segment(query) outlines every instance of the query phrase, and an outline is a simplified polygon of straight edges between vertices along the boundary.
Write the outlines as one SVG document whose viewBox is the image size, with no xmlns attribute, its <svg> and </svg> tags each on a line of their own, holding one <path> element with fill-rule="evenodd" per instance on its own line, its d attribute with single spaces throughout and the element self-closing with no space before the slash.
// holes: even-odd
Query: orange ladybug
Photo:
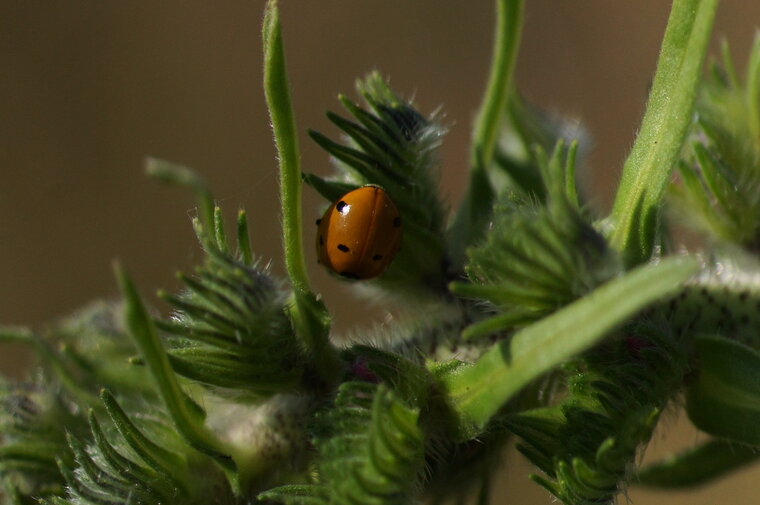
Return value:
<svg viewBox="0 0 760 505">
<path fill-rule="evenodd" d="M 353 279 L 368 279 L 380 275 L 390 263 L 399 249 L 402 231 L 401 218 L 396 206 L 386 191 L 377 186 L 367 185 L 347 193 L 326 210 L 322 218 L 317 221 L 318 229 L 316 245 L 318 261 L 330 270 L 341 276 Z"/>
</svg>

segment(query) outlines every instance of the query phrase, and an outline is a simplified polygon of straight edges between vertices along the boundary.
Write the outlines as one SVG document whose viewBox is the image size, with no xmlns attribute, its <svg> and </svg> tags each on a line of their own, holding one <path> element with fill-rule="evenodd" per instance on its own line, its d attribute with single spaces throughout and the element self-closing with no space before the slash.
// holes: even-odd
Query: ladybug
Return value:
<svg viewBox="0 0 760 505">
<path fill-rule="evenodd" d="M 396 206 L 386 191 L 376 185 L 367 185 L 345 194 L 326 210 L 322 218 L 317 220 L 318 230 L 316 242 L 318 261 L 327 268 L 337 274 L 350 279 L 368 279 L 380 275 L 390 263 L 399 249 L 402 231 L 401 218 Z"/>
</svg>

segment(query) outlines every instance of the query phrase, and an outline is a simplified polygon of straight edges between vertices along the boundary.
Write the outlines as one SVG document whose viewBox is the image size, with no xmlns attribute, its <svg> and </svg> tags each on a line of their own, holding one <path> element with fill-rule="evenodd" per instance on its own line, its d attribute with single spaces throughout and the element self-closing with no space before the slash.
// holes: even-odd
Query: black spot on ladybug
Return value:
<svg viewBox="0 0 760 505">
<path fill-rule="evenodd" d="M 322 218 L 318 219 L 317 219 L 315 223 L 318 227 L 320 225 L 322 220 L 320 219 Z"/>
<path fill-rule="evenodd" d="M 397 216 L 396 216 L 393 221 L 393 226 L 397 228 L 401 226 L 401 217 Z"/>
<path fill-rule="evenodd" d="M 383 256 L 379 254 L 376 254 L 372 256 L 372 260 L 374 261 L 378 261 L 382 259 L 383 257 Z"/>
<path fill-rule="evenodd" d="M 350 251 L 349 247 L 343 244 L 339 244 L 337 247 L 339 250 L 346 253 Z"/>
<path fill-rule="evenodd" d="M 340 200 L 336 205 L 336 210 L 342 214 L 344 210 L 347 206 L 348 204 L 344 201 Z"/>
<path fill-rule="evenodd" d="M 345 271 L 340 273 L 341 276 L 348 279 L 358 280 L 359 278 L 355 273 L 347 271 Z"/>
</svg>

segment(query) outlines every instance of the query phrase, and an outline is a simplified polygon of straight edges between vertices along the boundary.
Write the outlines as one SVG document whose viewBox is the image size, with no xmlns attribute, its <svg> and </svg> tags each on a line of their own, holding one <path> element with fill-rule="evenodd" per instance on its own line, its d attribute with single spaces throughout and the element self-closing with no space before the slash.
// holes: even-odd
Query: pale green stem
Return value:
<svg viewBox="0 0 760 505">
<path fill-rule="evenodd" d="M 271 0 L 267 3 L 263 26 L 264 62 L 264 87 L 279 158 L 284 252 L 286 267 L 293 291 L 290 303 L 290 315 L 296 333 L 312 355 L 319 375 L 326 382 L 332 382 L 340 371 L 337 351 L 329 342 L 330 317 L 323 303 L 311 292 L 303 252 L 301 198 L 301 172 L 295 121 L 290 98 L 277 0 Z"/>
<path fill-rule="evenodd" d="M 747 69 L 747 103 L 750 115 L 750 126 L 752 135 L 756 142 L 760 142 L 760 32 L 758 32 L 755 37 L 751 50 L 750 58 Z"/>
<path fill-rule="evenodd" d="M 615 227 L 611 237 L 611 244 L 621 252 L 627 265 L 634 265 L 647 260 L 652 254 L 657 230 L 661 201 L 672 170 L 678 160 L 684 139 L 692 119 L 692 110 L 700 80 L 702 63 L 706 53 L 718 0 L 675 0 L 670 14 L 652 87 L 641 128 L 623 168 L 621 183 L 617 192 L 611 215 Z"/>
<path fill-rule="evenodd" d="M 282 209 L 283 239 L 286 268 L 294 291 L 300 294 L 309 292 L 309 282 L 303 253 L 301 205 L 301 172 L 295 120 L 290 98 L 277 0 L 272 0 L 267 4 L 263 26 L 264 62 L 264 89 L 271 120 L 275 142 L 278 153 L 280 172 L 280 194 Z"/>
<path fill-rule="evenodd" d="M 492 160 L 512 86 L 513 76 L 521 34 L 524 5 L 523 0 L 497 0 L 497 16 L 496 37 L 490 70 L 490 74 L 484 98 L 474 129 L 471 159 L 473 170 L 486 169 Z"/>
<path fill-rule="evenodd" d="M 495 39 L 489 78 L 482 105 L 475 124 L 472 142 L 470 165 L 470 178 L 467 190 L 449 230 L 449 252 L 452 263 L 458 267 L 464 263 L 464 249 L 479 239 L 488 223 L 494 194 L 486 171 L 493 159 L 507 104 L 513 84 L 512 80 L 521 34 L 524 0 L 497 0 L 497 18 Z"/>
</svg>

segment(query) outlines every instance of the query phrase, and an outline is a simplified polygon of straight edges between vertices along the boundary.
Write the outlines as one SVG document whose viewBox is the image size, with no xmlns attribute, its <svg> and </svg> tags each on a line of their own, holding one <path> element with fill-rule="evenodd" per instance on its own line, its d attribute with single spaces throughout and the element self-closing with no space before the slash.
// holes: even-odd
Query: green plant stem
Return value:
<svg viewBox="0 0 760 505">
<path fill-rule="evenodd" d="M 296 125 L 289 92 L 279 14 L 276 0 L 272 0 L 267 4 L 263 26 L 264 62 L 264 89 L 279 160 L 280 176 L 280 194 L 282 207 L 283 239 L 286 268 L 293 290 L 298 293 L 309 293 L 309 282 L 303 253 L 301 205 L 301 172 Z"/>
<path fill-rule="evenodd" d="M 491 163 L 502 124 L 502 119 L 506 111 L 506 106 L 512 87 L 513 76 L 520 41 L 524 6 L 524 0 L 497 0 L 497 22 L 495 42 L 491 65 L 489 78 L 484 98 L 474 129 L 471 159 L 473 169 L 485 169 Z"/>
<path fill-rule="evenodd" d="M 692 119 L 691 115 L 700 78 L 702 64 L 708 43 L 718 0 L 674 0 L 669 18 L 653 83 L 641 128 L 623 168 L 621 183 L 617 192 L 611 215 L 615 227 L 611 237 L 611 244 L 621 252 L 627 265 L 635 265 L 647 260 L 652 255 L 658 224 L 660 205 L 669 176 L 678 159 L 685 136 Z"/>
<path fill-rule="evenodd" d="M 757 33 L 750 51 L 750 58 L 747 67 L 746 91 L 747 95 L 747 105 L 749 110 L 750 124 L 752 138 L 756 139 L 760 138 L 760 33 Z"/>
<path fill-rule="evenodd" d="M 290 316 L 297 335 L 314 359 L 318 374 L 327 382 L 331 382 L 340 371 L 338 352 L 329 342 L 330 317 L 323 303 L 311 292 L 303 253 L 301 197 L 301 172 L 295 121 L 290 98 L 277 0 L 271 0 L 267 3 L 263 26 L 264 66 L 264 88 L 279 158 L 284 254 L 286 267 L 293 291 L 290 303 Z"/>
<path fill-rule="evenodd" d="M 450 229 L 449 236 L 451 261 L 458 267 L 464 262 L 464 249 L 479 238 L 490 219 L 491 205 L 494 197 L 487 171 L 493 159 L 507 104 L 513 85 L 513 76 L 519 45 L 523 18 L 524 0 L 497 0 L 497 19 L 494 46 L 488 82 L 483 101 L 474 128 L 470 160 L 470 179 L 467 191 L 459 208 Z"/>
<path fill-rule="evenodd" d="M 460 421 L 458 436 L 465 440 L 479 434 L 493 415 L 521 388 L 571 357 L 595 344 L 611 330 L 654 301 L 670 295 L 690 276 L 697 271 L 697 262 L 687 257 L 679 257 L 641 267 L 598 288 L 579 300 L 515 334 L 512 338 L 501 342 L 486 353 L 473 365 L 460 370 L 443 380 L 444 386 L 449 392 L 453 409 Z"/>
</svg>

